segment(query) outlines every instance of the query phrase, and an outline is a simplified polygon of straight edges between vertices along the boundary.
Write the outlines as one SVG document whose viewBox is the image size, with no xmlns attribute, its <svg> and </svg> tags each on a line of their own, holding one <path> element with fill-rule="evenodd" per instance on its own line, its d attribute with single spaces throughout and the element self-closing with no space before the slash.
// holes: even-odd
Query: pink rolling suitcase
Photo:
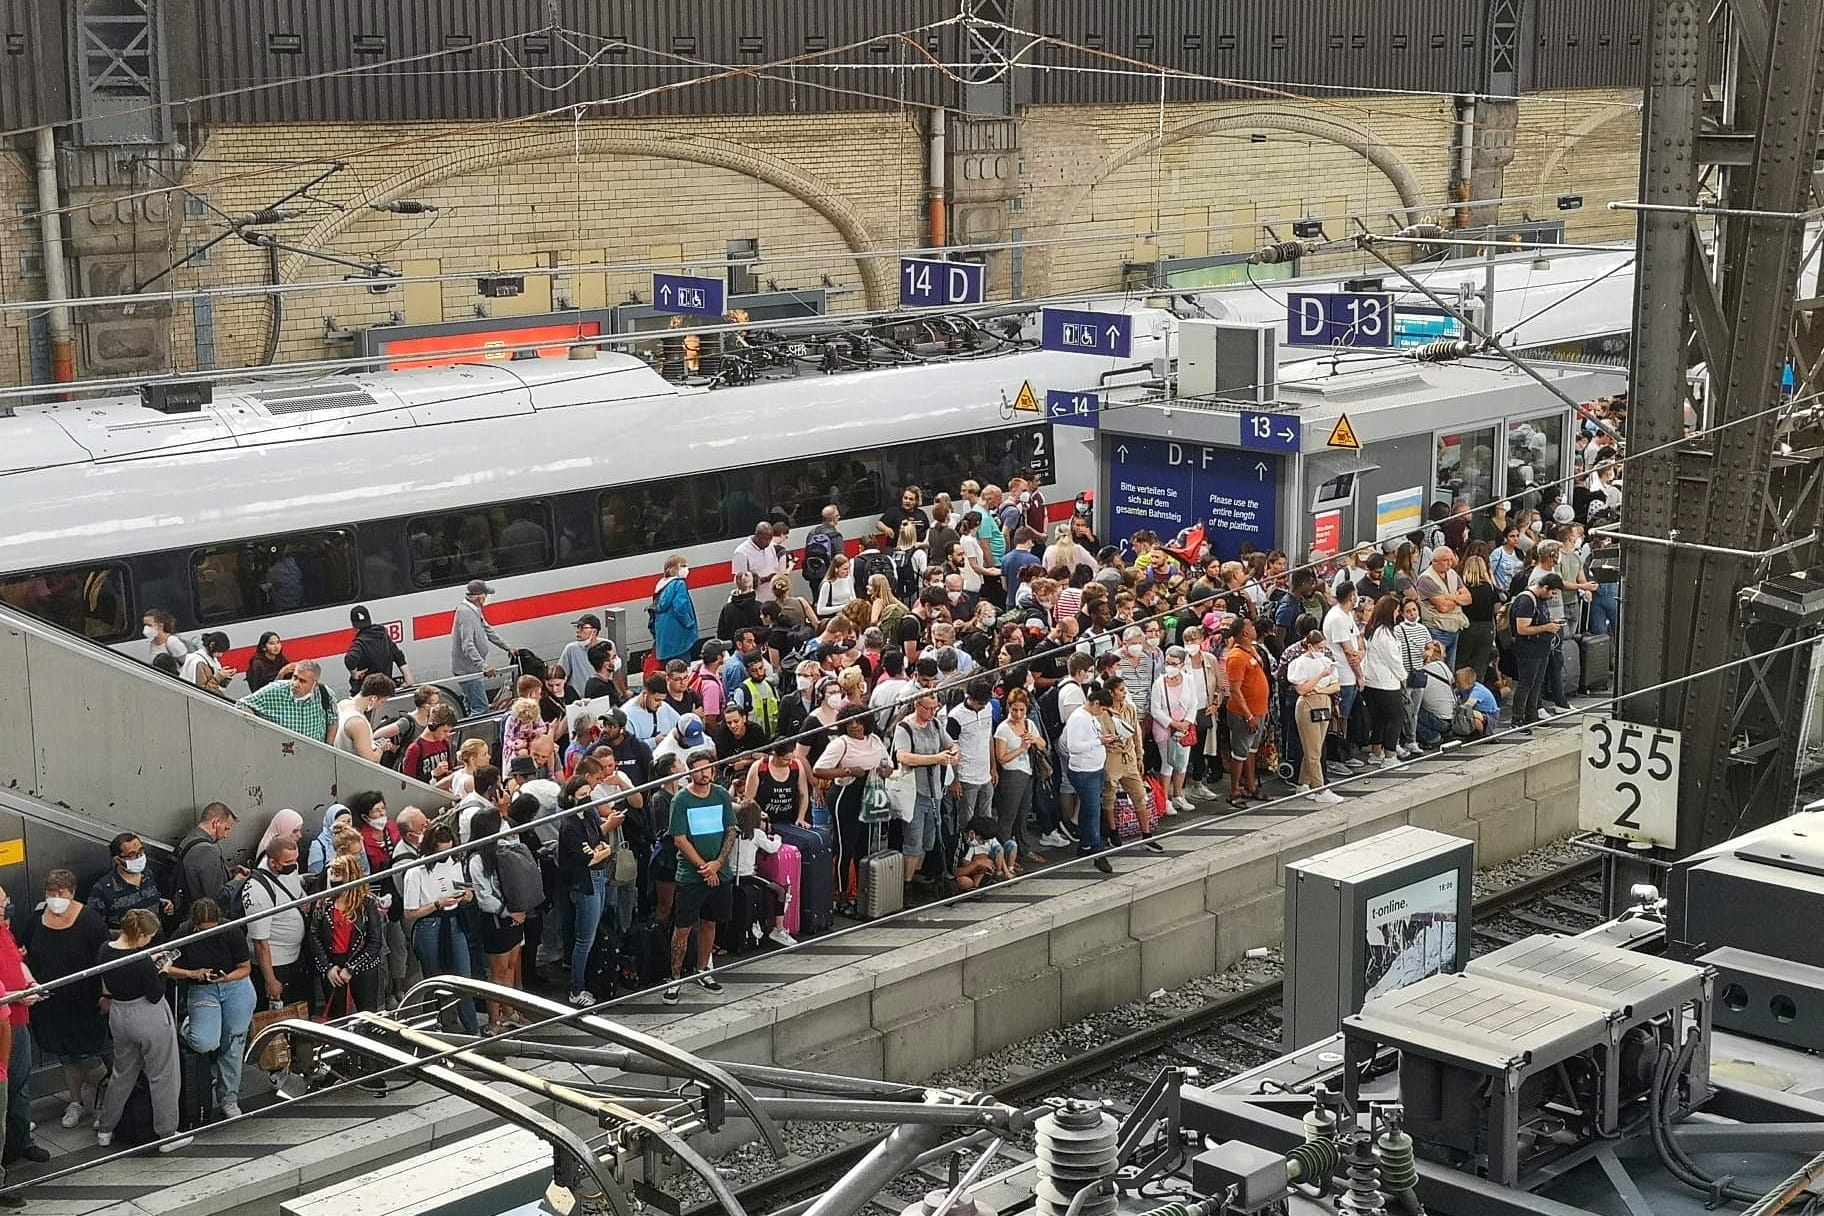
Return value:
<svg viewBox="0 0 1824 1216">
<path fill-rule="evenodd" d="M 782 844 L 778 851 L 770 854 L 761 852 L 756 860 L 756 871 L 759 876 L 775 884 L 787 892 L 785 911 L 779 920 L 787 932 L 795 936 L 800 932 L 800 911 L 803 886 L 802 859 L 799 849 L 789 844 Z"/>
</svg>

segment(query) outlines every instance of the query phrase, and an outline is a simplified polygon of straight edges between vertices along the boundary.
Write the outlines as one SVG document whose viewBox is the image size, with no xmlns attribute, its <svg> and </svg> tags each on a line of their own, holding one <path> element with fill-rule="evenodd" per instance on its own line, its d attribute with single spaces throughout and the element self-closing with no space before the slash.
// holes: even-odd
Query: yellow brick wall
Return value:
<svg viewBox="0 0 1824 1216">
<path fill-rule="evenodd" d="M 43 278 L 21 276 L 21 254 L 39 252 L 38 227 L 17 222 L 21 212 L 35 210 L 36 193 L 27 158 L 9 151 L 0 150 L 0 300 L 13 301 L 41 298 L 43 291 Z M 0 313 L 0 385 L 30 382 L 31 374 L 27 326 L 29 314 L 22 312 Z"/>
<path fill-rule="evenodd" d="M 891 260 L 876 259 L 865 277 L 848 245 L 888 252 L 924 241 L 924 147 L 917 112 L 867 114 L 528 124 L 503 128 L 463 125 L 217 127 L 208 131 L 185 183 L 226 214 L 250 213 L 307 182 L 333 156 L 348 166 L 293 205 L 302 215 L 274 231 L 281 239 L 357 260 L 428 263 L 461 278 L 414 300 L 414 311 L 462 321 L 484 306 L 470 278 L 502 264 L 621 264 L 678 257 L 719 263 L 730 239 L 760 239 L 760 285 L 791 289 L 836 284 L 833 308 L 862 308 L 868 283 L 894 297 Z M 1023 252 L 1023 292 L 1028 297 L 1118 286 L 1124 262 L 1252 250 L 1301 213 L 1324 217 L 1333 236 L 1349 231 L 1344 216 L 1359 213 L 1380 230 L 1401 200 L 1387 173 L 1337 139 L 1370 140 L 1407 180 L 1426 214 L 1448 222 L 1454 115 L 1446 99 L 1374 97 L 1291 102 L 1272 99 L 1166 107 L 1162 125 L 1176 137 L 1150 148 L 1162 122 L 1157 107 L 1031 108 L 1022 119 L 1018 208 L 1010 220 L 1030 240 L 1063 242 Z M 1637 94 L 1617 91 L 1535 96 L 1521 101 L 1506 194 L 1501 219 L 1566 218 L 1572 240 L 1629 237 L 1633 219 L 1604 205 L 1634 195 L 1638 149 Z M 346 356 L 351 347 L 325 341 L 326 322 L 346 331 L 384 323 L 406 310 L 405 293 L 339 289 L 287 295 L 278 358 L 290 361 Z M 34 298 L 43 284 L 19 279 L 19 252 L 37 239 L 14 219 L 35 197 L 25 161 L 0 153 L 0 297 Z M 264 355 L 270 306 L 259 295 L 215 302 L 216 365 L 256 364 Z M 266 253 L 233 240 L 217 246 L 209 263 L 174 277 L 184 287 L 258 286 L 267 280 Z M 615 304 L 650 291 L 649 271 L 553 279 L 550 294 L 573 304 Z M 0 315 L 0 381 L 29 378 L 23 314 Z M 176 307 L 170 342 L 177 367 L 194 367 L 192 310 Z M 348 270 L 323 261 L 282 257 L 287 278 L 338 281 Z M 415 198 L 441 208 L 437 216 L 404 217 L 368 211 L 368 199 Z M 1329 274 L 1368 266 L 1359 253 L 1305 259 L 1304 271 Z M 180 250 L 223 231 L 213 215 L 185 224 Z M 1558 213 L 1552 194 L 1582 193 L 1582 211 Z M 991 283 L 1006 283 L 1006 259 L 998 256 Z"/>
</svg>

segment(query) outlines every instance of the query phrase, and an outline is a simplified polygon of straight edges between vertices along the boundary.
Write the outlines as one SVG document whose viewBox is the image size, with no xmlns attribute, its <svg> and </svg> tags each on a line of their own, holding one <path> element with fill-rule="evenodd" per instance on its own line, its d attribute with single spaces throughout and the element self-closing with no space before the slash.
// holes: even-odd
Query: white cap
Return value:
<svg viewBox="0 0 1824 1216">
<path fill-rule="evenodd" d="M 1553 519 L 1556 524 L 1567 524 L 1573 522 L 1575 518 L 1575 511 L 1571 505 L 1561 502 L 1554 510 Z"/>
</svg>

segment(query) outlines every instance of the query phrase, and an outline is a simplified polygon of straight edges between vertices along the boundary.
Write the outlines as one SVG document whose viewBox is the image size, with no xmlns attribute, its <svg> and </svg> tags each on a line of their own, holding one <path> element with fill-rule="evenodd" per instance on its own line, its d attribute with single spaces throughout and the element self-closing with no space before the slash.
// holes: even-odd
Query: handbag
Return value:
<svg viewBox="0 0 1824 1216">
<path fill-rule="evenodd" d="M 870 774 L 865 780 L 863 790 L 860 817 L 864 823 L 882 823 L 892 818 L 895 812 L 886 788 L 886 781 L 877 774 Z"/>
<path fill-rule="evenodd" d="M 1141 829 L 1137 809 L 1131 798 L 1124 791 L 1116 794 L 1114 801 L 1114 821 L 1117 835 L 1123 838 L 1140 835 Z"/>
<path fill-rule="evenodd" d="M 268 1027 L 290 1020 L 308 1021 L 310 1014 L 308 1002 L 297 1002 L 292 1004 L 254 1012 L 250 1026 L 249 1035 L 255 1037 Z M 275 1036 L 266 1042 L 257 1061 L 259 1067 L 270 1074 L 288 1070 L 293 1058 L 289 1034 Z"/>
<path fill-rule="evenodd" d="M 1473 707 L 1465 701 L 1457 705 L 1453 711 L 1451 723 L 1451 735 L 1460 738 L 1470 738 L 1476 733 Z"/>
<path fill-rule="evenodd" d="M 1422 669 L 1415 669 L 1409 672 L 1407 679 L 1407 688 L 1420 689 L 1425 688 L 1428 678 L 1428 673 Z"/>
</svg>

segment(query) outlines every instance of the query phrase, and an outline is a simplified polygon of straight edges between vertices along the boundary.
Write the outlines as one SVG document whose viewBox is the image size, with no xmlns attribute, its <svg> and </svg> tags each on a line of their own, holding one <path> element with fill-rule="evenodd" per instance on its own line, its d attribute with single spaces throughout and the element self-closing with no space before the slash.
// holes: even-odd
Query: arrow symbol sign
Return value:
<svg viewBox="0 0 1824 1216">
<path fill-rule="evenodd" d="M 1263 480 L 1269 468 L 1264 462 L 1257 462 L 1255 467 L 1257 472 L 1257 480 Z"/>
<path fill-rule="evenodd" d="M 1115 325 L 1110 325 L 1105 332 L 1108 338 L 1109 344 L 1113 347 L 1118 343 L 1121 331 L 1119 327 Z"/>
<path fill-rule="evenodd" d="M 1125 444 L 1121 444 L 1116 449 L 1116 453 L 1124 464 L 1130 451 Z"/>
<path fill-rule="evenodd" d="M 670 303 L 672 294 L 671 287 L 667 284 L 661 287 L 660 292 L 661 301 L 666 304 Z"/>
<path fill-rule="evenodd" d="M 1287 429 L 1279 432 L 1279 436 L 1284 442 L 1291 443 L 1295 437 L 1293 430 Z"/>
</svg>

